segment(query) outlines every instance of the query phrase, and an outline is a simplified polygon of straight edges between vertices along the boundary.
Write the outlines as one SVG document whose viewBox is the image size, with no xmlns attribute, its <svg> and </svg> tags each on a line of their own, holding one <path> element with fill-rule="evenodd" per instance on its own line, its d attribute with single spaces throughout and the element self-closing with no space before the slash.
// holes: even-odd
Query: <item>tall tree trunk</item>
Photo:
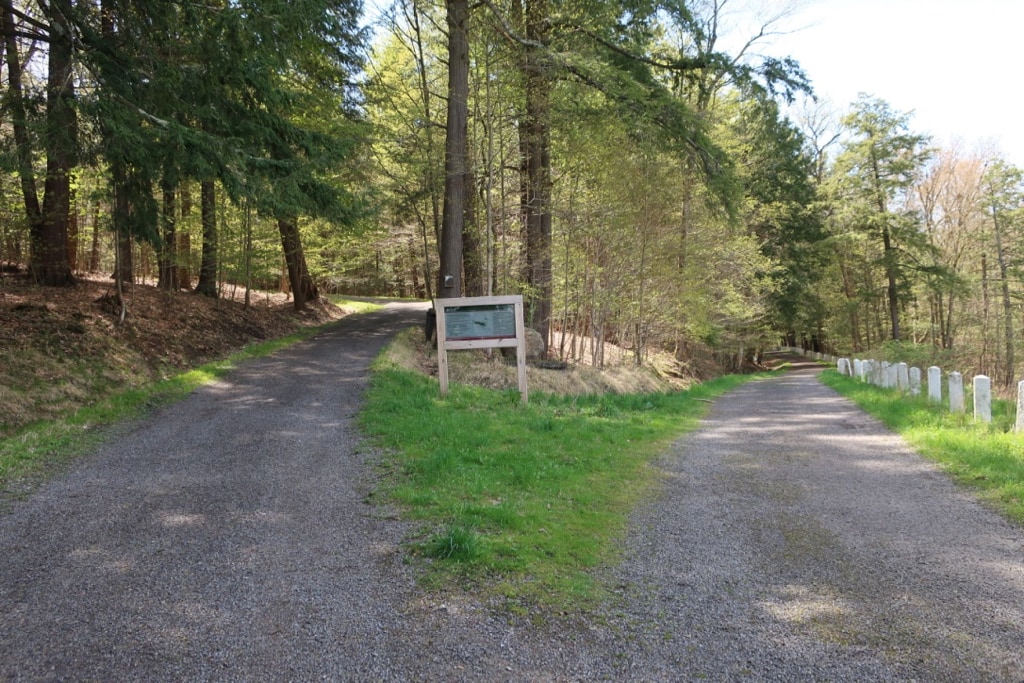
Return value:
<svg viewBox="0 0 1024 683">
<path fill-rule="evenodd" d="M 215 180 L 204 180 L 201 184 L 201 220 L 203 232 L 202 252 L 199 279 L 195 289 L 196 293 L 217 299 L 218 293 L 217 281 L 218 263 L 218 240 L 216 216 L 216 203 Z"/>
<path fill-rule="evenodd" d="M 42 212 L 38 196 L 33 161 L 33 152 L 29 132 L 27 110 L 24 100 L 22 71 L 16 35 L 16 24 L 13 12 L 12 0 L 3 0 L 3 26 L 7 56 L 8 78 L 8 103 L 16 150 L 16 156 L 24 206 L 27 220 L 30 227 L 30 234 L 34 235 L 41 230 Z"/>
<path fill-rule="evenodd" d="M 989 354 L 990 302 L 987 254 L 981 253 L 981 278 L 982 300 L 981 339 L 981 366 L 987 373 L 991 374 L 987 366 Z"/>
<path fill-rule="evenodd" d="M 445 185 L 437 292 L 440 298 L 452 298 L 462 296 L 462 285 L 463 234 L 465 217 L 468 121 L 469 53 L 468 38 L 469 0 L 447 0 L 448 46 L 448 98 L 445 155 Z"/>
<path fill-rule="evenodd" d="M 116 267 L 112 277 L 124 283 L 133 283 L 135 263 L 134 256 L 134 241 L 132 235 L 128 230 L 122 229 L 117 231 L 115 247 L 117 251 Z"/>
<path fill-rule="evenodd" d="M 1003 248 L 1002 227 L 996 207 L 992 206 L 992 212 L 996 252 L 1000 274 L 1004 316 L 1005 363 L 1003 378 L 1003 386 L 1008 387 L 1013 386 L 1015 373 L 1014 336 L 1013 326 L 1012 303 L 1010 296 L 1007 259 Z"/>
<path fill-rule="evenodd" d="M 78 255 L 80 238 L 79 233 L 79 222 L 77 192 L 75 186 L 69 187 L 69 207 L 67 236 L 68 262 L 70 270 L 74 273 L 78 268 Z"/>
<path fill-rule="evenodd" d="M 130 224 L 131 206 L 132 200 L 123 163 L 116 162 L 111 164 L 111 181 L 113 197 L 113 218 L 116 250 L 115 269 L 111 276 L 118 282 L 133 282 L 134 267 L 132 244 L 132 229 Z"/>
<path fill-rule="evenodd" d="M 485 241 L 480 239 L 481 228 L 476 219 L 476 194 L 473 190 L 473 172 L 467 171 L 463 184 L 466 189 L 463 238 L 465 285 L 464 289 L 467 296 L 483 296 L 487 294 L 486 246 Z"/>
<path fill-rule="evenodd" d="M 94 273 L 99 271 L 100 267 L 100 238 L 99 211 L 98 207 L 94 204 L 92 210 L 92 235 L 90 247 L 89 261 L 88 270 Z"/>
<path fill-rule="evenodd" d="M 186 230 L 177 231 L 175 250 L 177 289 L 191 289 L 193 285 L 193 257 L 191 247 L 191 234 Z M 179 217 L 186 218 L 191 216 L 194 202 L 190 183 L 181 181 L 177 189 L 177 202 L 179 206 Z"/>
<path fill-rule="evenodd" d="M 896 272 L 896 263 L 897 253 L 891 242 L 891 234 L 887 225 L 882 232 L 884 251 L 884 259 L 887 282 L 888 309 L 891 327 L 891 338 L 898 342 L 901 338 L 899 315 L 899 307 Z"/>
<path fill-rule="evenodd" d="M 843 290 L 847 300 L 847 306 L 851 337 L 854 351 L 859 351 L 863 348 L 862 344 L 856 290 L 850 270 L 845 261 L 842 251 L 837 246 L 835 250 L 843 282 Z"/>
<path fill-rule="evenodd" d="M 296 310 L 304 310 L 307 302 L 316 300 L 319 296 L 318 289 L 309 273 L 302 246 L 296 218 L 278 217 L 278 225 L 283 247 L 289 284 L 293 295 L 293 305 Z"/>
<path fill-rule="evenodd" d="M 158 288 L 164 290 L 172 290 L 177 288 L 178 282 L 176 260 L 176 249 L 177 241 L 176 236 L 177 206 L 175 189 L 173 185 L 165 179 L 162 185 L 163 206 L 162 211 L 162 229 L 160 249 L 158 253 L 158 265 L 159 269 L 158 282 Z"/>
<path fill-rule="evenodd" d="M 70 27 L 65 20 L 70 8 L 65 2 L 55 2 L 47 6 L 50 35 L 48 61 L 46 127 L 45 143 L 46 157 L 46 173 L 41 221 L 30 223 L 30 239 L 31 243 L 30 270 L 35 280 L 43 285 L 60 286 L 75 284 L 68 253 L 68 244 L 71 186 L 71 173 L 74 166 L 77 149 L 77 115 L 73 103 L 75 96 L 73 77 L 73 46 Z"/>
<path fill-rule="evenodd" d="M 428 69 L 421 27 L 419 6 L 417 0 L 413 0 L 411 10 L 408 17 L 415 36 L 417 69 L 419 77 L 420 93 L 423 106 L 427 152 L 427 159 L 435 159 L 435 142 L 431 100 L 432 94 L 428 78 Z M 436 246 L 441 244 L 442 218 L 442 199 L 438 190 L 439 184 L 436 175 L 436 166 L 432 163 L 427 163 L 425 169 L 425 181 L 430 199 L 432 226 Z M 433 284 L 431 276 L 427 229 L 426 221 L 421 221 L 423 248 L 423 265 L 425 286 L 428 300 L 433 298 Z"/>
<path fill-rule="evenodd" d="M 531 44 L 524 47 L 525 103 L 525 115 L 522 127 L 525 171 L 526 175 L 524 205 L 526 216 L 526 247 L 528 298 L 528 324 L 539 332 L 547 348 L 549 340 L 552 297 L 551 213 L 550 132 L 549 126 L 551 82 L 547 74 L 545 54 L 535 45 L 546 45 L 548 40 L 548 0 L 534 0 L 526 7 L 525 16 L 527 41 Z"/>
</svg>

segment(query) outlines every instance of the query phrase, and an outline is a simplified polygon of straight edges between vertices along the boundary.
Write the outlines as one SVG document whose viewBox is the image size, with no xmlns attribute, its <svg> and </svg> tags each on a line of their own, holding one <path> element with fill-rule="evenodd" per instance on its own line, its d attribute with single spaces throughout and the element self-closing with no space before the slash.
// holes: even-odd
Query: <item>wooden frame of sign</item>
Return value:
<svg viewBox="0 0 1024 683">
<path fill-rule="evenodd" d="M 522 402 L 527 404 L 528 398 L 526 375 L 526 346 L 522 296 L 518 295 L 503 296 L 447 298 L 434 300 L 438 351 L 438 370 L 441 396 L 448 396 L 448 366 L 447 351 L 452 350 L 495 348 L 516 348 L 518 384 Z"/>
</svg>

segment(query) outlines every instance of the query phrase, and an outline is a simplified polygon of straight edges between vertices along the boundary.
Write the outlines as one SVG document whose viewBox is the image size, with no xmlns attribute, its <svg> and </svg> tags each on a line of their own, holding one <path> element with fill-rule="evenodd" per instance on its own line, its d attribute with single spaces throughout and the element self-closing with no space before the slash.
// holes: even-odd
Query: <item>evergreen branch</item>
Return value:
<svg viewBox="0 0 1024 683">
<path fill-rule="evenodd" d="M 12 0 L 4 0 L 3 5 L 5 10 L 15 17 L 44 33 L 48 33 L 50 27 L 46 24 L 22 11 L 14 6 Z M 43 41 L 48 39 L 40 38 Z M 19 36 L 23 38 L 28 36 Z M 14 35 L 18 35 L 16 32 Z"/>
<path fill-rule="evenodd" d="M 481 0 L 472 7 L 485 6 L 489 8 L 492 14 L 499 24 L 497 28 L 502 35 L 508 39 L 521 45 L 546 52 L 550 52 L 550 47 L 544 43 L 524 37 L 518 34 L 505 18 L 493 4 L 490 0 Z"/>
<path fill-rule="evenodd" d="M 603 47 L 623 57 L 641 64 L 670 71 L 692 71 L 710 67 L 714 65 L 714 60 L 710 59 L 707 55 L 693 58 L 683 58 L 669 62 L 660 61 L 650 57 L 634 53 L 602 37 L 593 31 L 580 25 L 572 24 L 567 24 L 567 26 L 584 35 Z"/>
<path fill-rule="evenodd" d="M 49 43 L 50 39 L 48 33 L 33 33 L 18 29 L 9 32 L 0 30 L 0 36 L 5 37 L 14 37 L 36 42 Z"/>
</svg>

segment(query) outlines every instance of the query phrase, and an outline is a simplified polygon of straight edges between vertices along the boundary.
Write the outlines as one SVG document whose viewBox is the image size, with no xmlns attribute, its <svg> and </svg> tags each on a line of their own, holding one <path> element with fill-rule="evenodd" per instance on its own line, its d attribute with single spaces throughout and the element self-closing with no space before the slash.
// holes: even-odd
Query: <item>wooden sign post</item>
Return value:
<svg viewBox="0 0 1024 683">
<path fill-rule="evenodd" d="M 434 299 L 437 330 L 439 382 L 441 395 L 446 396 L 448 392 L 448 371 L 447 350 L 492 348 L 516 348 L 518 383 L 523 404 L 528 402 L 526 375 L 526 353 L 525 332 L 522 295 Z"/>
</svg>

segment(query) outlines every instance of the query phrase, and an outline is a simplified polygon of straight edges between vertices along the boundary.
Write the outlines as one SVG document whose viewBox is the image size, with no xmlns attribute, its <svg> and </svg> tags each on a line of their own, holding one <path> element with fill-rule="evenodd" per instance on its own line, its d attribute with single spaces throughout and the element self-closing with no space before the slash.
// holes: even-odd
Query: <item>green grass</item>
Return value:
<svg viewBox="0 0 1024 683">
<path fill-rule="evenodd" d="M 686 392 L 638 395 L 562 396 L 534 393 L 525 407 L 516 391 L 501 392 L 460 385 L 453 386 L 447 399 L 440 399 L 436 380 L 380 362 L 375 368 L 361 424 L 389 454 L 385 463 L 391 473 L 382 493 L 422 523 L 420 536 L 412 542 L 412 553 L 426 559 L 424 577 L 428 585 L 442 586 L 450 582 L 490 586 L 511 600 L 564 607 L 597 597 L 599 590 L 588 570 L 614 559 L 626 528 L 627 515 L 656 485 L 656 472 L 648 464 L 682 433 L 695 427 L 708 408 L 708 400 L 749 379 L 733 376 L 702 384 Z"/>
<path fill-rule="evenodd" d="M 911 397 L 854 380 L 830 370 L 822 373 L 822 382 L 853 400 L 864 410 L 881 420 L 892 430 L 902 435 L 915 450 L 938 463 L 958 482 L 975 491 L 981 500 L 991 505 L 1015 522 L 1024 524 L 1024 435 L 1013 433 L 1014 407 L 1009 401 L 993 400 L 993 420 L 991 424 L 976 423 L 970 414 L 951 415 L 944 404 L 931 403 L 924 397 Z"/>
<path fill-rule="evenodd" d="M 378 303 L 358 300 L 352 300 L 339 295 L 330 295 L 327 297 L 334 305 L 346 308 L 356 313 L 360 313 L 371 312 L 382 309 L 383 305 Z"/>
<path fill-rule="evenodd" d="M 312 336 L 324 328 L 319 326 L 303 329 L 284 338 L 253 344 L 224 360 L 207 364 L 153 384 L 117 393 L 95 404 L 84 407 L 54 419 L 33 423 L 0 440 L 0 488 L 12 491 L 28 488 L 24 484 L 46 476 L 62 463 L 95 447 L 104 435 L 104 428 L 141 416 L 153 408 L 180 400 L 197 388 L 227 374 L 242 361 L 271 354 L 279 349 Z"/>
</svg>

